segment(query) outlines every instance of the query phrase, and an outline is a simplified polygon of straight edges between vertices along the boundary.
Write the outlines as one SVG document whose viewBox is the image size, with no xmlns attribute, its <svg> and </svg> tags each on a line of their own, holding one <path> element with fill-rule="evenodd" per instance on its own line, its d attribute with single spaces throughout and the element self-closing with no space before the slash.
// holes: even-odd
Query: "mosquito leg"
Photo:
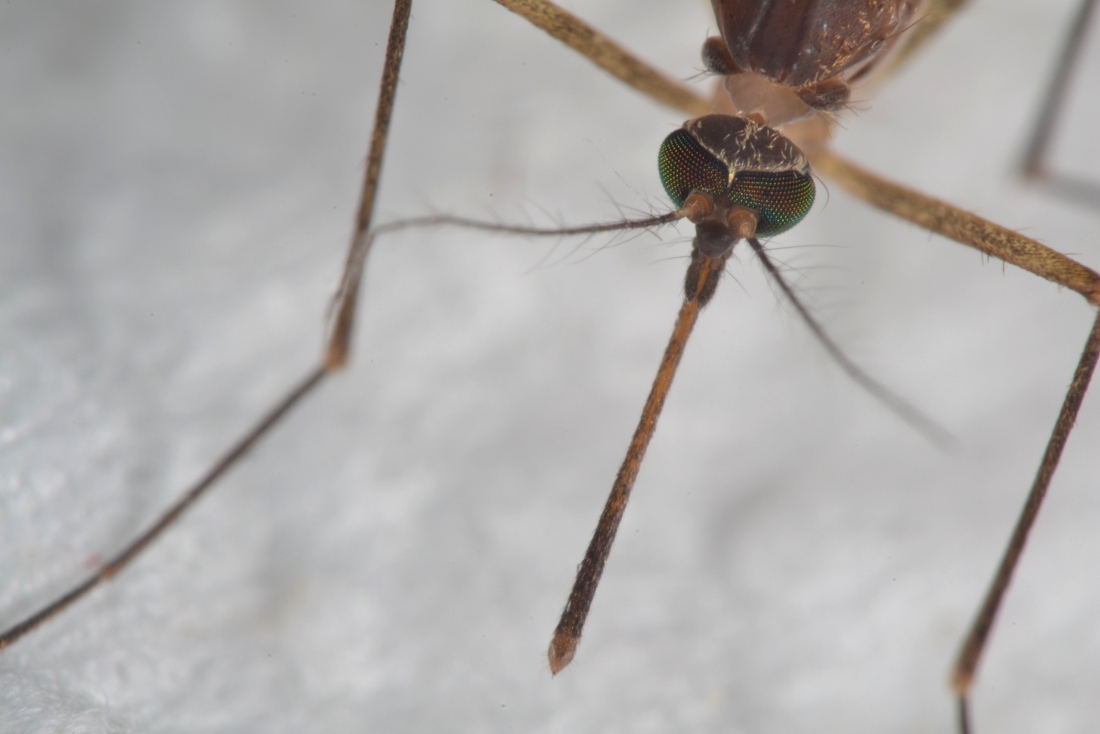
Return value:
<svg viewBox="0 0 1100 734">
<path fill-rule="evenodd" d="M 1100 274 L 1036 241 L 937 199 L 933 198 L 873 173 L 828 150 L 815 151 L 811 158 L 816 171 L 830 178 L 864 201 L 921 227 L 967 245 L 1080 293 L 1094 305 L 1100 305 Z"/>
<path fill-rule="evenodd" d="M 959 698 L 960 711 L 966 712 L 970 687 L 1000 606 L 1045 496 L 1067 440 L 1075 422 L 1100 354 L 1100 316 L 1094 324 L 1086 343 L 1025 504 L 992 582 L 978 613 L 962 645 L 952 672 L 951 683 Z"/>
<path fill-rule="evenodd" d="M 1051 172 L 1046 165 L 1050 144 L 1064 108 L 1070 82 L 1080 58 L 1086 36 L 1097 4 L 1095 0 L 1082 0 L 1077 12 L 1073 19 L 1054 72 L 1039 108 L 1039 114 L 1026 147 L 1021 166 L 1023 174 L 1027 177 L 1043 181 L 1057 193 L 1093 206 L 1100 204 L 1100 186 L 1092 182 L 1077 179 Z"/>
<path fill-rule="evenodd" d="M 400 67 L 403 57 L 412 0 L 395 0 L 379 95 L 356 217 L 344 271 L 332 305 L 334 317 L 330 325 L 330 333 L 324 356 L 324 365 L 327 370 L 339 369 L 347 363 L 362 272 L 372 242 L 368 237 L 394 103 Z"/>
<path fill-rule="evenodd" d="M 318 366 L 303 379 L 263 418 L 250 430 L 191 487 L 145 531 L 84 581 L 26 618 L 0 633 L 0 651 L 17 641 L 85 596 L 98 586 L 109 580 L 126 567 L 164 532 L 212 486 L 244 457 L 249 450 L 296 405 L 321 382 L 326 372 Z"/>
<path fill-rule="evenodd" d="M 119 573 L 147 548 L 208 490 L 231 469 L 303 399 L 314 391 L 332 369 L 344 363 L 333 360 L 331 344 L 324 361 L 312 369 L 289 390 L 262 419 L 247 432 L 193 485 L 147 529 L 83 582 L 6 630 L 0 632 L 0 650 L 17 641 Z M 362 193 L 348 263 L 357 262 L 360 271 L 366 252 L 358 253 L 357 244 L 366 240 L 376 190 L 411 7 L 411 0 L 396 0 L 386 56 L 378 107 Z M 346 272 L 338 295 L 344 294 L 334 332 L 333 342 L 343 347 L 342 355 L 346 359 L 348 334 L 351 327 L 351 311 L 354 305 L 354 289 L 347 291 L 348 276 Z M 346 330 L 338 340 L 341 325 Z"/>
<path fill-rule="evenodd" d="M 964 695 L 957 698 L 957 715 L 958 731 L 962 734 L 971 734 L 971 729 L 969 712 L 968 699 Z"/>
<path fill-rule="evenodd" d="M 1047 92 L 1040 106 L 1040 113 L 1029 140 L 1022 163 L 1022 168 L 1025 176 L 1036 177 L 1045 175 L 1044 166 L 1053 132 L 1057 125 L 1058 118 L 1064 108 L 1069 82 L 1078 61 L 1096 4 L 1095 0 L 1083 0 L 1072 22 L 1053 75 L 1047 88 Z"/>
<path fill-rule="evenodd" d="M 1100 304 L 1100 275 L 1042 244 L 940 201 L 889 181 L 859 167 L 828 151 L 821 151 L 813 158 L 817 169 L 842 185 L 861 199 L 932 231 L 956 240 L 1081 293 L 1094 305 Z M 1088 338 L 1025 504 L 985 598 L 963 643 L 951 675 L 951 684 L 957 695 L 960 732 L 970 732 L 968 717 L 968 694 L 996 617 L 1071 431 L 1100 354 L 1100 319 L 1098 315 Z"/>
<path fill-rule="evenodd" d="M 500 4 L 553 36 L 623 82 L 659 103 L 682 111 L 693 116 L 704 115 L 711 111 L 710 103 L 687 88 L 646 63 L 582 20 L 547 0 L 495 0 Z"/>
</svg>

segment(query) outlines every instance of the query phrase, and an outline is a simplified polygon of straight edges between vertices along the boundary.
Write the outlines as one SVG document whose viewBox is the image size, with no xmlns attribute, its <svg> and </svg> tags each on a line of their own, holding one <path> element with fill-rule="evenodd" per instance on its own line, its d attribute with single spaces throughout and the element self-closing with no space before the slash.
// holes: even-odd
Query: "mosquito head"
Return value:
<svg viewBox="0 0 1100 734">
<path fill-rule="evenodd" d="M 693 192 L 706 193 L 716 201 L 750 210 L 756 214 L 755 237 L 770 237 L 790 229 L 809 212 L 815 198 L 815 188 L 807 158 L 794 144 L 775 130 L 745 118 L 725 115 L 707 115 L 687 122 L 663 141 L 659 155 L 659 171 L 666 191 L 677 207 L 682 207 Z"/>
</svg>

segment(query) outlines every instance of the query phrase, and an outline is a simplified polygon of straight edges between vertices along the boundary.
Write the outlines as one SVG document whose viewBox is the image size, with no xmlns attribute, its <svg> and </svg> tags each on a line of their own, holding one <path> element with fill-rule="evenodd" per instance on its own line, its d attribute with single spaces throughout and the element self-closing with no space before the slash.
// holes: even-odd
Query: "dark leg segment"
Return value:
<svg viewBox="0 0 1100 734">
<path fill-rule="evenodd" d="M 951 677 L 951 683 L 959 698 L 960 712 L 966 712 L 968 693 L 1003 599 L 1044 499 L 1070 433 L 1075 422 L 1100 354 L 1100 316 L 1098 316 L 1088 338 L 1027 499 L 990 587 L 958 655 Z"/>
<path fill-rule="evenodd" d="M 1022 163 L 1022 168 L 1025 176 L 1043 178 L 1049 175 L 1045 168 L 1045 161 L 1053 134 L 1057 126 L 1059 117 L 1064 109 L 1069 83 L 1080 56 L 1096 4 L 1096 0 L 1083 0 L 1073 20 L 1052 78 L 1039 108 L 1040 112 L 1026 149 Z"/>
<path fill-rule="evenodd" d="M 332 369 L 342 366 L 346 360 L 357 281 L 367 251 L 358 244 L 366 241 L 376 192 L 411 9 L 411 0 L 396 0 L 386 56 L 379 99 L 363 188 L 348 260 L 349 264 L 336 297 L 339 307 L 333 329 L 332 341 L 323 361 L 290 389 L 284 397 L 189 489 L 147 529 L 86 580 L 0 634 L 0 651 L 15 642 L 86 595 L 121 571 L 146 549 L 204 494 L 231 469 L 299 403 L 319 386 Z M 349 273 L 353 269 L 356 283 L 349 287 Z"/>
</svg>

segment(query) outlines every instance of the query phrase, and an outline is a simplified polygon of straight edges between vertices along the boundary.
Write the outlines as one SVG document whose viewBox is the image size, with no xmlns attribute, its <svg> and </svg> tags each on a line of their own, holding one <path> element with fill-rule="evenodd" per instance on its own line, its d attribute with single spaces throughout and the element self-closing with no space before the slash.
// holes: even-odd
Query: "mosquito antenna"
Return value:
<svg viewBox="0 0 1100 734">
<path fill-rule="evenodd" d="M 363 234 L 349 255 L 341 281 L 326 311 L 326 319 L 329 323 L 326 352 L 326 363 L 330 366 L 343 364 L 347 360 L 355 305 L 366 259 L 377 237 L 409 229 L 451 228 L 469 229 L 497 234 L 507 234 L 528 237 L 566 237 L 632 230 L 647 230 L 677 221 L 685 216 L 681 210 L 674 210 L 663 214 L 634 219 L 624 219 L 587 225 L 550 227 L 501 223 L 446 214 L 438 214 L 394 220 Z"/>
<path fill-rule="evenodd" d="M 777 285 L 815 337 L 846 374 L 868 393 L 901 419 L 940 448 L 946 448 L 954 443 L 954 438 L 948 431 L 907 401 L 868 374 L 852 362 L 832 339 L 795 294 L 759 241 L 756 237 L 747 239 L 768 274 Z"/>
<path fill-rule="evenodd" d="M 685 216 L 681 210 L 674 210 L 663 214 L 650 216 L 637 219 L 624 219 L 594 224 L 573 226 L 543 227 L 528 225 L 519 225 L 481 220 L 446 214 L 439 214 L 395 220 L 379 226 L 373 231 L 375 235 L 386 234 L 406 229 L 444 227 L 464 228 L 473 230 L 530 237 L 576 236 L 639 229 L 648 229 L 677 221 Z"/>
</svg>

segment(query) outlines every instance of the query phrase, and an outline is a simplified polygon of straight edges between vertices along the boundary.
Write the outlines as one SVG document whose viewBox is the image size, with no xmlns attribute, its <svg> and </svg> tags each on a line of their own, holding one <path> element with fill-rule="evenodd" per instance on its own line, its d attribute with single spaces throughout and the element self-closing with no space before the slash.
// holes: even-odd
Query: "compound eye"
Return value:
<svg viewBox="0 0 1100 734">
<path fill-rule="evenodd" d="M 757 236 L 768 237 L 787 231 L 801 221 L 811 209 L 815 196 L 815 186 L 811 174 L 792 170 L 775 172 L 753 171 L 743 171 L 737 174 L 727 196 L 729 201 L 755 211 L 758 215 Z"/>
<path fill-rule="evenodd" d="M 680 128 L 667 136 L 660 147 L 658 161 L 661 180 L 668 195 L 677 207 L 681 207 L 691 191 L 702 191 L 724 199 L 729 189 L 729 169 L 725 164 L 701 145 L 691 133 Z"/>
</svg>

